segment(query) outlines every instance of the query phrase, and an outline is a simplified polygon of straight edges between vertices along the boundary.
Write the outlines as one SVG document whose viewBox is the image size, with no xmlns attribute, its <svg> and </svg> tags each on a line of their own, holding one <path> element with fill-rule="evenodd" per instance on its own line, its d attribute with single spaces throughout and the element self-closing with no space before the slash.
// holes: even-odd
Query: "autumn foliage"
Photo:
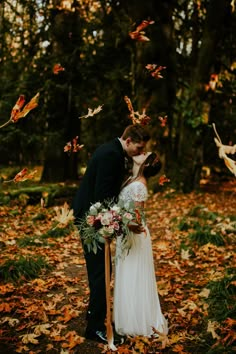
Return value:
<svg viewBox="0 0 236 354">
<path fill-rule="evenodd" d="M 161 335 L 150 338 L 138 337 L 127 339 L 126 343 L 117 348 L 119 354 L 150 353 L 207 353 L 209 349 L 231 354 L 235 339 L 234 298 L 236 282 L 232 266 L 235 262 L 234 244 L 235 230 L 235 222 L 232 216 L 235 211 L 235 199 L 232 192 L 222 191 L 216 193 L 193 193 L 186 195 L 178 194 L 173 190 L 167 189 L 153 195 L 147 203 L 146 214 L 151 233 L 158 289 L 164 314 L 168 319 L 170 331 L 167 337 Z M 111 353 L 105 345 L 86 341 L 84 337 L 85 319 L 88 297 L 88 288 L 85 263 L 80 240 L 77 231 L 73 226 L 73 216 L 68 205 L 64 204 L 48 207 L 42 207 L 40 202 L 36 205 L 30 205 L 23 199 L 17 199 L 8 206 L 0 206 L 1 225 L 0 230 L 0 245 L 1 249 L 0 272 L 1 281 L 0 286 L 1 298 L 0 309 L 1 317 L 0 348 L 9 348 L 9 352 L 24 353 L 38 353 L 55 352 L 72 354 L 77 353 L 86 354 Z M 31 278 L 24 273 L 14 280 L 3 278 L 3 266 L 11 259 L 11 267 L 7 271 L 16 273 L 19 266 L 19 259 L 29 260 L 38 266 L 36 274 Z M 214 234 L 219 232 L 224 240 L 224 246 L 214 245 Z M 204 241 L 192 240 L 190 236 L 196 230 L 200 230 Z M 212 232 L 204 234 L 207 225 Z M 39 256 L 45 262 L 37 264 Z"/>
</svg>

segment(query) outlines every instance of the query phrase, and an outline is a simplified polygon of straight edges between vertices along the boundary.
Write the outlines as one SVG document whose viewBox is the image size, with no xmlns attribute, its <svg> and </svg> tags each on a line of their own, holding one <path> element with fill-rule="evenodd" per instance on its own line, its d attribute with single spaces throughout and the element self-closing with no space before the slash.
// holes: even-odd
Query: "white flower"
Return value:
<svg viewBox="0 0 236 354">
<path fill-rule="evenodd" d="M 101 220 L 101 224 L 104 225 L 109 225 L 112 221 L 112 213 L 108 211 L 109 212 L 106 212 L 102 215 Z"/>
<path fill-rule="evenodd" d="M 113 226 L 110 226 L 106 227 L 106 226 L 102 228 L 99 230 L 99 233 L 104 237 L 108 237 L 113 234 L 114 230 Z"/>
<path fill-rule="evenodd" d="M 115 205 L 111 207 L 111 210 L 114 211 L 119 214 L 119 213 L 121 209 L 119 206 Z"/>
<path fill-rule="evenodd" d="M 96 202 L 94 205 L 95 208 L 99 209 L 100 208 L 102 204 L 100 202 Z"/>
<path fill-rule="evenodd" d="M 97 215 L 98 211 L 96 207 L 94 206 L 96 205 L 92 205 L 89 210 L 90 215 Z"/>
</svg>

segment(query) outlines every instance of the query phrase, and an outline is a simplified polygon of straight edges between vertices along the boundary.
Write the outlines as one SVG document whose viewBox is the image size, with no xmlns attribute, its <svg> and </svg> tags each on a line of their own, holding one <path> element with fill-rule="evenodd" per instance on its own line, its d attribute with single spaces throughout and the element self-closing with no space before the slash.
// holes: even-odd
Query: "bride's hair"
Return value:
<svg viewBox="0 0 236 354">
<path fill-rule="evenodd" d="M 137 178 L 143 176 L 148 179 L 148 178 L 156 175 L 160 170 L 162 166 L 162 165 L 156 153 L 152 152 L 146 159 L 140 167 L 137 176 Z"/>
<path fill-rule="evenodd" d="M 139 169 L 137 176 L 134 178 L 132 178 L 132 176 L 125 180 L 122 186 L 122 188 L 123 188 L 130 183 L 136 180 L 140 177 L 144 176 L 147 180 L 150 177 L 154 176 L 161 170 L 162 164 L 159 159 L 157 154 L 153 152 L 146 158 L 146 159 L 142 164 Z"/>
</svg>

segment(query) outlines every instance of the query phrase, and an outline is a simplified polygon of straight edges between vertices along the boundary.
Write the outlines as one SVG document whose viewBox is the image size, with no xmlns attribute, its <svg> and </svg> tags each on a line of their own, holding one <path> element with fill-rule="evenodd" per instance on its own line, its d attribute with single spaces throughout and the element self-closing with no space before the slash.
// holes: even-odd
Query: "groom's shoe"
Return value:
<svg viewBox="0 0 236 354">
<path fill-rule="evenodd" d="M 86 330 L 85 334 L 85 338 L 88 339 L 96 341 L 102 343 L 107 344 L 107 340 L 106 333 L 105 331 L 97 330 Z"/>
<path fill-rule="evenodd" d="M 88 339 L 92 340 L 105 344 L 107 344 L 107 338 L 106 331 L 96 330 L 86 330 L 85 334 L 85 338 Z M 124 337 L 114 332 L 113 334 L 114 338 L 114 344 L 116 345 L 120 345 L 124 343 Z"/>
<path fill-rule="evenodd" d="M 114 339 L 114 344 L 117 345 L 122 345 L 125 341 L 125 337 L 120 335 L 114 331 L 113 333 Z"/>
</svg>

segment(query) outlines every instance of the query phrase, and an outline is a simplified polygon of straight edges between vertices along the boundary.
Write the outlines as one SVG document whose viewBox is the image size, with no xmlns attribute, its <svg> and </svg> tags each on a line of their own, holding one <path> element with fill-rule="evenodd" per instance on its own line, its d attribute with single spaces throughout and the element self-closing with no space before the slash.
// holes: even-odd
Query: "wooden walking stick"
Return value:
<svg viewBox="0 0 236 354">
<path fill-rule="evenodd" d="M 109 348 L 115 351 L 117 349 L 114 344 L 113 331 L 111 320 L 111 316 L 110 299 L 110 246 L 111 240 L 107 239 L 106 238 L 105 249 L 105 273 L 106 293 L 106 303 L 107 307 L 106 320 L 106 325 L 107 339 Z"/>
</svg>

